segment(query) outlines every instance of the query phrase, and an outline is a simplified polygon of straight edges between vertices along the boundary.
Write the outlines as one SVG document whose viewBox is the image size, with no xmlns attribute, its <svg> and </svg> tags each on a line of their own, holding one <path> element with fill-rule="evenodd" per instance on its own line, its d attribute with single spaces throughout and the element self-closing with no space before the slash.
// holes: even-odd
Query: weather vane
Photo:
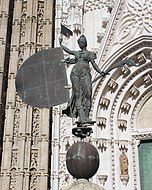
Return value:
<svg viewBox="0 0 152 190">
<path fill-rule="evenodd" d="M 60 45 L 61 47 L 54 48 L 50 48 L 46 50 L 43 50 L 29 57 L 23 64 L 20 68 L 17 73 L 16 80 L 16 89 L 19 95 L 24 102 L 34 107 L 45 108 L 49 108 L 53 106 L 68 102 L 67 108 L 61 112 L 72 118 L 77 118 L 76 124 L 77 126 L 72 129 L 72 132 L 75 136 L 80 138 L 81 140 L 85 138 L 90 136 L 93 131 L 91 126 L 96 122 L 90 119 L 90 112 L 92 104 L 92 84 L 101 78 L 106 76 L 112 70 L 119 67 L 123 67 L 125 64 L 131 66 L 138 66 L 133 60 L 126 58 L 126 59 L 114 64 L 104 71 L 101 71 L 95 61 L 96 57 L 95 53 L 87 50 L 87 40 L 85 36 L 81 35 L 78 40 L 78 44 L 81 50 L 75 51 L 69 49 L 62 44 L 62 38 L 59 39 Z M 86 142 L 80 141 L 72 145 L 67 152 L 66 157 L 66 163 L 69 173 L 78 180 L 63 189 L 68 190 L 72 190 L 79 189 L 83 184 L 83 189 L 99 190 L 103 190 L 103 188 L 87 180 L 92 177 L 97 172 L 99 165 L 99 155 L 97 149 L 91 144 Z M 69 95 L 69 90 L 66 88 L 67 84 L 67 78 L 66 74 L 65 63 L 74 65 L 71 72 L 70 77 L 72 85 L 72 95 L 70 99 Z M 99 74 L 93 81 L 92 78 L 90 68 L 90 64 Z M 74 56 L 74 58 L 68 58 L 64 60 L 63 51 Z"/>
<path fill-rule="evenodd" d="M 64 103 L 68 102 L 67 108 L 61 112 L 72 118 L 79 118 L 76 122 L 77 127 L 72 128 L 72 133 L 76 136 L 82 139 L 88 136 L 93 132 L 91 126 L 96 122 L 89 118 L 92 104 L 92 84 L 101 78 L 106 76 L 112 70 L 119 67 L 123 67 L 125 64 L 131 66 L 138 66 L 132 59 L 127 58 L 119 62 L 114 64 L 104 71 L 100 70 L 98 66 L 95 61 L 96 57 L 95 53 L 87 50 L 87 40 L 85 36 L 81 35 L 78 40 L 78 44 L 80 48 L 79 52 L 71 50 L 62 44 L 63 39 L 61 37 L 59 40 L 61 47 L 54 48 L 50 48 L 46 50 L 43 50 L 29 57 L 23 64 L 20 68 L 17 73 L 16 80 L 16 88 L 19 95 L 24 102 L 34 107 L 44 108 L 48 108 Z M 67 64 L 72 64 L 74 65 L 71 72 L 70 77 L 72 85 L 72 95 L 70 99 L 69 95 L 69 90 L 66 88 L 67 84 L 67 79 L 65 66 L 64 62 Z M 90 64 L 99 74 L 93 81 L 90 70 L 90 69 Z M 74 58 L 68 58 L 64 61 L 63 51 L 74 56 Z"/>
</svg>

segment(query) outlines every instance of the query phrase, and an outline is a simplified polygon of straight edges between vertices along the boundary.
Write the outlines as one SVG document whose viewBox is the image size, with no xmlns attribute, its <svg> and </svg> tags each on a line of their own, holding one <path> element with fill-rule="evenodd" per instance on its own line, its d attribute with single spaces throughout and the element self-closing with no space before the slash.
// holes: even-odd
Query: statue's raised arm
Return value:
<svg viewBox="0 0 152 190">
<path fill-rule="evenodd" d="M 68 48 L 62 44 L 63 38 L 60 37 L 59 39 L 59 43 L 63 50 L 68 53 L 74 55 L 75 55 L 75 51 L 73 51 Z"/>
</svg>

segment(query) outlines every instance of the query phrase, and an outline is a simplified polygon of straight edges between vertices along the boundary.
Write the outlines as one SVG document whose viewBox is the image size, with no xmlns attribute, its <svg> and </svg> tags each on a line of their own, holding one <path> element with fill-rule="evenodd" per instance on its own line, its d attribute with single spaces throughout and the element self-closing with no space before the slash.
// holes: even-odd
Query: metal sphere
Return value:
<svg viewBox="0 0 152 190">
<path fill-rule="evenodd" d="M 84 178 L 84 179 L 88 179 L 92 177 L 97 172 L 99 165 L 99 155 L 97 149 L 92 145 L 86 142 L 79 142 L 72 145 L 67 152 L 66 157 L 66 162 L 67 168 L 70 174 L 77 179 Z"/>
</svg>

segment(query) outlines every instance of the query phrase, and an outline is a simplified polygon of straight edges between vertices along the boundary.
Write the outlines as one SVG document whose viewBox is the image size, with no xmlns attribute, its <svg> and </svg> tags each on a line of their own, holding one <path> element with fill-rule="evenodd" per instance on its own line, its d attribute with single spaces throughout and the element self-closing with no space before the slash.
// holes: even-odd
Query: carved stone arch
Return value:
<svg viewBox="0 0 152 190">
<path fill-rule="evenodd" d="M 139 111 L 140 107 L 141 108 L 151 95 L 152 89 L 152 82 L 151 78 L 152 74 L 152 58 L 151 54 L 152 50 L 152 42 L 150 36 L 141 36 L 124 45 L 112 55 L 108 57 L 102 66 L 101 70 L 105 70 L 104 71 L 114 64 L 127 57 L 133 59 L 140 66 L 136 67 L 132 67 L 126 66 L 112 70 L 104 79 L 99 79 L 93 86 L 92 118 L 96 123 L 94 128 L 93 137 L 99 140 L 100 138 L 107 143 L 107 147 L 105 155 L 110 152 L 111 156 L 111 161 L 109 165 L 111 164 L 111 171 L 115 171 L 108 175 L 108 179 L 112 178 L 112 184 L 115 184 L 115 174 L 117 169 L 114 165 L 118 164 L 116 161 L 122 150 L 125 150 L 129 160 L 130 165 L 129 170 L 130 174 L 134 177 L 132 179 L 134 185 L 134 189 L 140 189 L 136 181 L 140 181 L 139 176 L 139 172 L 138 153 L 137 155 L 139 139 L 141 138 L 135 137 L 141 134 L 134 134 L 136 127 L 136 123 Z M 102 62 L 104 55 L 99 58 Z M 150 133 L 144 137 L 151 137 Z M 101 155 L 101 160 L 104 159 L 104 155 Z M 129 178 L 129 183 L 127 180 L 128 185 L 131 185 Z M 103 64 L 100 62 L 99 65 Z M 119 169 L 117 172 L 119 173 Z"/>
<path fill-rule="evenodd" d="M 139 148 L 143 141 L 144 142 L 151 142 L 152 136 L 152 131 L 150 127 L 148 128 L 143 128 L 141 129 L 138 127 L 139 123 L 140 113 L 144 111 L 143 110 L 146 104 L 151 102 L 148 101 L 152 99 L 152 86 L 149 86 L 141 96 L 137 102 L 132 113 L 131 122 L 131 126 L 132 132 L 131 136 L 134 143 L 133 148 L 132 146 L 133 166 L 133 170 L 136 171 L 136 174 L 134 178 L 134 182 L 138 181 L 136 180 L 140 181 L 140 176 L 141 178 L 139 171 L 140 171 L 140 167 L 139 156 L 140 158 Z M 143 118 L 144 122 L 146 123 L 147 118 Z M 150 124 L 151 120 L 151 117 L 149 117 L 150 121 L 148 121 Z M 144 115 L 147 115 L 147 113 L 144 113 Z M 140 183 L 139 185 L 141 185 Z M 151 111 L 151 108 L 150 109 Z"/>
<path fill-rule="evenodd" d="M 133 58 L 134 56 L 144 49 L 147 49 L 152 50 L 152 40 L 151 35 L 142 35 L 137 38 L 125 43 L 125 44 L 120 47 L 122 48 L 120 48 L 113 53 L 112 52 L 112 51 L 107 53 L 106 54 L 107 50 L 106 48 L 105 52 L 101 49 L 99 49 L 99 56 L 97 62 L 98 60 L 98 65 L 100 66 L 102 70 L 105 70 L 115 63 L 127 57 Z M 99 84 L 100 80 L 99 81 L 98 79 L 97 84 Z M 94 75 L 93 77 L 95 77 Z"/>
<path fill-rule="evenodd" d="M 123 68 L 118 68 L 111 71 L 110 75 L 105 78 L 106 79 L 101 79 L 94 84 L 93 89 L 93 101 L 92 116 L 94 120 L 97 120 L 97 125 L 101 117 L 102 122 L 106 120 L 109 121 L 108 125 L 117 126 L 120 124 L 120 129 L 122 124 L 124 126 L 124 130 L 127 126 L 127 121 L 123 118 L 119 118 L 120 113 L 122 112 L 127 115 L 127 120 L 131 120 L 133 110 L 138 100 L 151 84 L 152 68 L 151 56 L 152 48 L 152 42 L 150 36 L 140 36 L 139 38 L 134 40 L 127 44 L 126 44 L 113 55 L 107 59 L 104 65 L 101 67 L 105 70 L 115 63 L 127 57 L 133 59 L 140 67 L 129 67 L 125 65 Z M 132 99 L 128 103 L 127 99 Z M 129 114 L 130 107 L 132 108 Z M 103 111 L 100 110 L 102 106 Z M 101 57 L 100 61 L 103 58 Z M 130 121 L 129 124 L 130 126 Z"/>
<path fill-rule="evenodd" d="M 138 132 L 139 134 L 143 133 L 142 134 L 145 132 L 146 133 L 150 131 L 148 130 L 152 127 L 151 126 L 147 127 L 146 128 L 145 130 L 143 126 L 143 130 L 141 129 L 142 128 L 137 126 L 142 123 L 139 121 L 141 112 L 143 112 L 143 109 L 147 103 L 150 103 L 152 98 L 152 86 L 150 86 L 141 96 L 138 101 L 137 101 L 133 111 L 132 113 L 131 126 L 132 130 L 133 128 L 134 134 Z M 147 113 L 149 115 L 149 111 L 152 109 L 146 111 L 148 112 L 146 113 L 144 113 L 147 117 Z M 147 118 L 143 118 L 143 120 L 145 119 Z M 150 120 L 151 122 L 151 118 L 149 118 Z M 143 121 L 146 122 L 148 121 Z M 150 105 L 151 107 L 151 104 Z M 145 124 L 146 126 L 146 123 Z M 139 139 L 140 141 L 140 138 Z"/>
</svg>

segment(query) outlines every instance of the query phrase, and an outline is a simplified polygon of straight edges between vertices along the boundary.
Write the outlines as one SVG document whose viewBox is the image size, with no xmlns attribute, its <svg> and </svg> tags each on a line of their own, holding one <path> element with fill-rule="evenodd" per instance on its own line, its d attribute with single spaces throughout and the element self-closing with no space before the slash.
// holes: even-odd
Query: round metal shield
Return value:
<svg viewBox="0 0 152 190">
<path fill-rule="evenodd" d="M 17 73 L 16 80 L 16 89 L 18 93 L 18 94 L 24 102 L 32 106 L 32 107 L 47 108 L 67 102 L 69 99 L 69 94 L 68 90 L 64 87 L 67 86 L 67 79 L 65 67 L 63 62 L 61 61 L 64 59 L 63 54 L 62 48 L 50 48 L 46 50 L 43 50 L 29 57 L 23 64 L 20 68 Z"/>
</svg>

